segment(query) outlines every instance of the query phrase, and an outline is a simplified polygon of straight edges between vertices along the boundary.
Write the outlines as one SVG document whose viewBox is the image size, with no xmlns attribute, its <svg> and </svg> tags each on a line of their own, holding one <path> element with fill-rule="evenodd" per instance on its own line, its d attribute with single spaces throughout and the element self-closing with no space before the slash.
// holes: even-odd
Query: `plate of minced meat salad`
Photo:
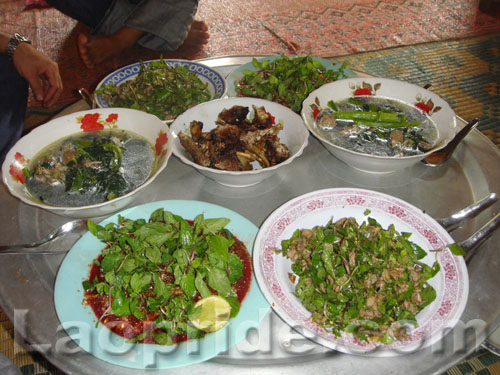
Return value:
<svg viewBox="0 0 500 375">
<path fill-rule="evenodd" d="M 328 348 L 347 353 L 377 356 L 392 356 L 411 353 L 436 343 L 457 323 L 466 305 L 468 294 L 468 275 L 462 249 L 436 221 L 420 209 L 398 198 L 370 190 L 350 188 L 336 188 L 313 191 L 290 200 L 274 211 L 263 223 L 256 238 L 253 253 L 254 270 L 261 290 L 273 309 L 284 321 L 306 337 Z"/>
</svg>

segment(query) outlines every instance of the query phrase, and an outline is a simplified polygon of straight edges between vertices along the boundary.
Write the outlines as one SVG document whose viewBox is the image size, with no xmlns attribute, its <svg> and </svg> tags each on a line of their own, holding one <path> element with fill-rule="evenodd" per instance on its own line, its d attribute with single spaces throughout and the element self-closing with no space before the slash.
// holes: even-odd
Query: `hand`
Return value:
<svg viewBox="0 0 500 375">
<path fill-rule="evenodd" d="M 40 52 L 31 45 L 27 43 L 20 43 L 15 50 L 13 57 L 13 63 L 19 74 L 25 78 L 31 87 L 35 97 L 38 101 L 42 102 L 45 107 L 50 107 L 56 102 L 62 92 L 63 86 L 59 71 L 58 64 L 47 56 Z"/>
</svg>

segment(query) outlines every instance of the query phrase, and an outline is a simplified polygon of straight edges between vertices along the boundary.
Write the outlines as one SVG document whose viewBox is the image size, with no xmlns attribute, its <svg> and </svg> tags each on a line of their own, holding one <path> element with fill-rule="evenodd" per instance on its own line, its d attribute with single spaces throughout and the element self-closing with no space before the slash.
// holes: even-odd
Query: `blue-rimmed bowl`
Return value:
<svg viewBox="0 0 500 375">
<path fill-rule="evenodd" d="M 164 62 L 170 66 L 175 67 L 180 66 L 187 67 L 189 71 L 197 74 L 201 81 L 208 84 L 208 89 L 211 95 L 211 99 L 215 99 L 225 97 L 227 90 L 227 84 L 225 78 L 217 71 L 203 64 L 192 61 L 179 59 L 163 59 Z M 106 84 L 113 84 L 118 86 L 127 81 L 135 79 L 140 71 L 141 61 L 121 68 L 107 75 L 96 87 L 96 91 Z M 103 99 L 101 95 L 95 94 L 95 102 L 98 107 L 105 108 L 111 107 L 110 103 Z M 155 61 L 160 61 L 159 59 L 157 60 L 151 60 L 142 62 L 146 66 Z M 169 123 L 174 120 L 166 120 L 165 122 Z"/>
</svg>

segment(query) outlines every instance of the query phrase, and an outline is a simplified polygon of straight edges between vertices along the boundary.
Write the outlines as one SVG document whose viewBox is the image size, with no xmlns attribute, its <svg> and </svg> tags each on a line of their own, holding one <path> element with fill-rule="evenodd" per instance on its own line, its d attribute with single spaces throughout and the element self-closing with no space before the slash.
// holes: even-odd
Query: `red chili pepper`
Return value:
<svg viewBox="0 0 500 375">
<path fill-rule="evenodd" d="M 275 118 L 276 117 L 272 116 L 269 112 L 267 113 L 268 115 L 271 119 L 272 124 L 275 124 Z"/>
<path fill-rule="evenodd" d="M 430 107 L 430 106 L 422 102 L 419 102 L 414 105 L 418 108 L 425 113 L 429 113 L 431 108 Z"/>
<path fill-rule="evenodd" d="M 81 129 L 85 132 L 98 130 L 102 130 L 105 126 L 98 122 L 100 115 L 97 113 L 93 114 L 87 114 L 82 118 L 81 125 Z"/>
<path fill-rule="evenodd" d="M 369 88 L 359 88 L 354 91 L 354 96 L 369 96 L 373 94 Z"/>
<path fill-rule="evenodd" d="M 159 156 L 162 152 L 163 146 L 167 143 L 168 139 L 167 134 L 163 132 L 161 132 L 157 138 L 156 140 L 155 147 L 156 155 L 158 155 Z"/>
<path fill-rule="evenodd" d="M 316 119 L 320 112 L 320 109 L 317 107 L 313 107 L 313 118 Z"/>
<path fill-rule="evenodd" d="M 118 118 L 118 114 L 114 113 L 110 114 L 109 114 L 106 120 L 106 122 L 110 123 L 111 122 L 116 121 Z"/>
</svg>

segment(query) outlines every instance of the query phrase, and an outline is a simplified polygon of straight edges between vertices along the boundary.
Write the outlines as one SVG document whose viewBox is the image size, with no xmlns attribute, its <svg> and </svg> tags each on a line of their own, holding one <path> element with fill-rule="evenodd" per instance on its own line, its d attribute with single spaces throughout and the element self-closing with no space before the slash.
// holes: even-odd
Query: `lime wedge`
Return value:
<svg viewBox="0 0 500 375">
<path fill-rule="evenodd" d="M 197 319 L 190 321 L 195 327 L 206 332 L 214 332 L 220 329 L 226 325 L 230 317 L 231 307 L 227 300 L 222 297 L 214 295 L 199 300 L 195 305 L 196 308 L 201 306 L 201 311 L 197 318 Z"/>
</svg>

